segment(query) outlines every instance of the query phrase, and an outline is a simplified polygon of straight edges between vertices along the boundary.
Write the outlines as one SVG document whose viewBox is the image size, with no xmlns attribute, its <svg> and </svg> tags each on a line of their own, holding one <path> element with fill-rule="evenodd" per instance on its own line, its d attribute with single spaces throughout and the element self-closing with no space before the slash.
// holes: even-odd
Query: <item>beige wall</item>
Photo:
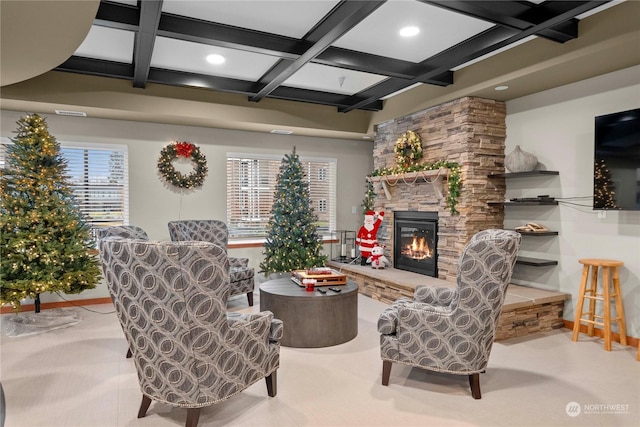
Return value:
<svg viewBox="0 0 640 427">
<path fill-rule="evenodd" d="M 290 136 L 133 122 L 50 116 L 48 120 L 51 132 L 61 141 L 79 141 L 128 144 L 130 159 L 130 222 L 145 227 L 153 239 L 168 239 L 166 221 L 178 218 L 225 218 L 225 184 L 224 159 L 227 151 L 245 151 L 284 155 L 295 145 L 301 155 L 328 157 L 335 156 L 338 160 L 337 228 L 356 229 L 361 225 L 360 205 L 364 191 L 364 176 L 373 169 L 372 143 Z M 595 116 L 640 106 L 640 66 L 624 70 L 507 102 L 507 130 L 506 153 L 510 153 L 516 145 L 535 154 L 546 169 L 560 171 L 558 177 L 511 180 L 507 183 L 507 197 L 527 197 L 547 193 L 557 198 L 592 195 L 593 153 L 593 125 Z M 640 212 L 607 212 L 606 218 L 599 218 L 591 208 L 562 205 L 554 208 L 506 210 L 505 227 L 511 228 L 529 221 L 538 222 L 560 233 L 555 237 L 523 239 L 522 255 L 553 258 L 560 262 L 556 267 L 519 267 L 513 282 L 570 293 L 573 298 L 566 303 L 565 319 L 572 320 L 581 271 L 578 259 L 586 257 L 614 258 L 624 261 L 625 267 L 621 271 L 622 290 L 624 295 L 628 334 L 640 338 L 640 226 Z M 155 165 L 161 147 L 175 138 L 199 144 L 208 161 L 209 175 L 201 191 L 182 197 L 166 189 L 158 178 Z M 11 137 L 21 112 L 1 111 L 1 137 Z M 261 249 L 232 249 L 231 254 L 249 256 L 256 267 L 261 258 Z M 73 298 L 94 298 L 108 295 L 103 286 Z M 57 296 L 44 296 L 43 301 L 57 300 Z M 351 213 L 351 206 L 356 206 L 356 214 Z"/>
<path fill-rule="evenodd" d="M 640 66 L 627 69 L 507 102 L 507 130 L 506 153 L 510 153 L 516 145 L 536 155 L 546 169 L 559 171 L 559 176 L 511 179 L 507 183 L 507 197 L 534 197 L 541 194 L 548 194 L 557 198 L 592 196 L 594 152 L 594 117 L 601 115 L 640 107 Z M 558 259 L 558 266 L 540 268 L 521 266 L 514 272 L 514 282 L 570 293 L 572 297 L 566 304 L 564 318 L 573 322 L 582 266 L 577 260 L 583 258 L 607 258 L 621 260 L 626 264 L 621 270 L 621 284 L 624 301 L 628 336 L 640 337 L 640 226 L 640 211 L 608 211 L 605 218 L 598 218 L 598 211 L 592 210 L 590 197 L 567 200 L 584 206 L 561 204 L 557 207 L 505 208 L 505 227 L 512 228 L 527 222 L 541 223 L 550 229 L 559 231 L 559 237 L 524 237 L 521 249 L 522 256 Z"/>
<path fill-rule="evenodd" d="M 373 169 L 372 142 L 278 135 L 264 133 L 100 119 L 54 116 L 45 116 L 51 133 L 60 141 L 123 144 L 128 146 L 129 156 L 130 224 L 142 226 L 154 240 L 169 240 L 167 222 L 176 219 L 226 219 L 226 152 L 262 153 L 283 156 L 291 151 L 294 146 L 300 156 L 330 157 L 337 159 L 337 228 L 356 230 L 362 223 L 360 204 L 365 194 L 365 176 Z M 161 148 L 173 140 L 188 141 L 197 144 L 207 159 L 209 172 L 204 184 L 200 189 L 188 194 L 183 194 L 167 188 L 159 179 L 156 164 Z M 1 137 L 12 137 L 17 127 L 16 122 L 25 112 L 1 111 Z M 229 253 L 235 256 L 248 256 L 256 270 L 262 258 L 262 248 L 232 249 Z M 109 295 L 103 284 L 96 289 L 68 297 L 75 299 L 105 297 Z M 42 295 L 43 302 L 59 300 L 55 295 Z M 354 206 L 357 213 L 351 213 Z"/>
</svg>

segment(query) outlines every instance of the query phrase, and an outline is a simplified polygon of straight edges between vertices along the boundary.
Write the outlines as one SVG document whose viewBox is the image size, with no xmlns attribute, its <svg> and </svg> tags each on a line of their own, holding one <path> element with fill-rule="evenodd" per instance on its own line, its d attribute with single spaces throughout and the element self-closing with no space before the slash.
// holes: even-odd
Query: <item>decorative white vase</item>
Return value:
<svg viewBox="0 0 640 427">
<path fill-rule="evenodd" d="M 532 154 L 522 150 L 517 144 L 513 151 L 505 157 L 505 166 L 508 171 L 513 173 L 522 172 L 526 172 L 534 170 L 538 163 L 538 160 L 536 156 Z"/>
</svg>

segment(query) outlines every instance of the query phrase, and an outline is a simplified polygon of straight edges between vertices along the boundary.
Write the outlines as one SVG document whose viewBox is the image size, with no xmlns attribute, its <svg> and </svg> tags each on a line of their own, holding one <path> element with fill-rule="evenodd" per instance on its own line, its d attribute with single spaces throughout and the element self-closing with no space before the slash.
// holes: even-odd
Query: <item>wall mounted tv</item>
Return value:
<svg viewBox="0 0 640 427">
<path fill-rule="evenodd" d="M 594 186 L 593 209 L 625 210 L 640 210 L 640 108 L 595 117 L 595 141 Z"/>
</svg>

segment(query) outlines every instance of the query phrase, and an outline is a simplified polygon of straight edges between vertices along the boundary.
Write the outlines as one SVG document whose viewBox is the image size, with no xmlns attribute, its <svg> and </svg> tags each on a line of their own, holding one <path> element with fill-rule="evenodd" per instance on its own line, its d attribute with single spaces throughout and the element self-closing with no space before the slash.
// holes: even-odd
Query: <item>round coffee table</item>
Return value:
<svg viewBox="0 0 640 427">
<path fill-rule="evenodd" d="M 358 318 L 357 308 L 358 286 L 349 280 L 346 285 L 332 286 L 342 290 L 338 293 L 330 290 L 328 285 L 322 287 L 326 294 L 320 293 L 317 289 L 309 293 L 305 288 L 298 285 L 289 278 L 280 278 L 262 283 L 259 287 L 260 295 L 260 311 L 273 311 L 274 317 L 283 321 L 283 337 L 279 343 L 284 346 L 302 348 L 315 348 L 332 346 L 346 342 L 356 337 Z"/>
</svg>

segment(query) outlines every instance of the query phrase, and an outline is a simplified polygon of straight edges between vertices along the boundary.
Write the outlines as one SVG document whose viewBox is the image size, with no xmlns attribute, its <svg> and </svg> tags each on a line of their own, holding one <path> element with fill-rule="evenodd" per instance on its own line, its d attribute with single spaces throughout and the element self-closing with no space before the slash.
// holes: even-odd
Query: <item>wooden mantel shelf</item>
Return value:
<svg viewBox="0 0 640 427">
<path fill-rule="evenodd" d="M 398 184 L 404 184 L 411 185 L 419 183 L 428 183 L 432 185 L 438 197 L 442 198 L 442 191 L 440 186 L 434 184 L 441 182 L 440 178 L 444 177 L 446 179 L 449 173 L 449 169 L 445 168 L 442 168 L 437 170 L 429 170 L 401 173 L 403 174 L 376 176 L 368 177 L 368 180 L 373 183 L 381 182 L 387 200 L 391 200 L 391 196 L 389 191 L 388 186 L 395 186 Z"/>
</svg>

